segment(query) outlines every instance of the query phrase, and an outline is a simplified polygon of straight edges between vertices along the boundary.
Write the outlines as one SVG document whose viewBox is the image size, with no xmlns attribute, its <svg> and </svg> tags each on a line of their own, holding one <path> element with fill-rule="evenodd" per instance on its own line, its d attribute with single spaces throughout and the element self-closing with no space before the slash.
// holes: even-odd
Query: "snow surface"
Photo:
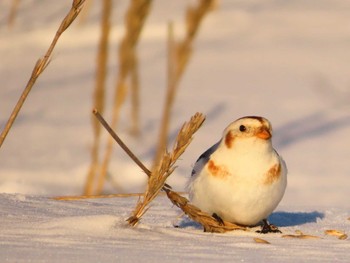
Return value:
<svg viewBox="0 0 350 263">
<path fill-rule="evenodd" d="M 175 189 L 183 190 L 196 158 L 219 139 L 222 131 L 230 122 L 244 115 L 259 115 L 267 117 L 274 126 L 274 146 L 287 162 L 289 173 L 287 192 L 280 205 L 270 218 L 286 234 L 293 234 L 296 229 L 323 239 L 285 239 L 279 234 L 260 235 L 254 232 L 234 232 L 223 234 L 203 233 L 199 226 L 187 220 L 177 220 L 178 210 L 164 197 L 158 197 L 137 228 L 129 228 L 124 224 L 136 202 L 135 198 L 120 198 L 63 202 L 49 199 L 57 195 L 76 195 L 81 194 L 89 165 L 92 140 L 91 115 L 97 45 L 99 36 L 99 22 L 100 6 L 95 2 L 85 24 L 77 22 L 61 37 L 49 66 L 34 87 L 0 151 L 0 261 L 17 262 L 156 262 L 203 261 L 262 262 L 349 262 L 350 242 L 324 235 L 324 229 L 339 229 L 350 235 L 349 174 L 350 138 L 349 88 L 350 48 L 350 1 L 343 0 L 278 1 L 274 0 L 230 1 L 221 0 L 217 9 L 206 17 L 195 43 L 193 56 L 182 80 L 173 112 L 171 136 L 175 135 L 181 124 L 197 111 L 202 112 L 207 116 L 207 120 L 181 159 L 169 182 Z M 12 0 L 0 1 L 0 127 L 3 128 L 29 77 L 36 60 L 45 53 L 63 17 L 69 9 L 71 1 L 42 1 L 38 6 L 34 0 L 21 1 L 15 27 L 8 29 L 5 22 Z M 174 21 L 176 36 L 182 38 L 184 11 L 190 1 L 155 1 L 139 43 L 140 75 L 142 87 L 141 123 L 142 135 L 137 139 L 129 135 L 129 104 L 124 107 L 118 133 L 148 166 L 152 162 L 166 85 L 166 26 L 170 19 Z M 146 178 L 116 145 L 110 172 L 113 183 L 106 184 L 105 193 L 141 191 Z M 113 94 L 117 68 L 117 46 L 123 33 L 123 17 L 128 1 L 116 1 L 114 10 L 108 84 L 110 98 Z M 254 237 L 266 238 L 271 244 L 266 245 L 253 242 Z"/>
</svg>

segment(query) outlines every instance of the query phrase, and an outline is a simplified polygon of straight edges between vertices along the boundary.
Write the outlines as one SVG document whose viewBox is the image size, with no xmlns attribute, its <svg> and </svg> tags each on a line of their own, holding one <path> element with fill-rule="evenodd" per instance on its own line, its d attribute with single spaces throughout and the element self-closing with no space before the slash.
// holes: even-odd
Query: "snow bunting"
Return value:
<svg viewBox="0 0 350 263">
<path fill-rule="evenodd" d="M 267 218 L 277 206 L 283 197 L 287 183 L 287 169 L 285 163 L 271 145 L 272 130 L 270 122 L 263 117 L 249 116 L 238 119 L 231 124 L 224 130 L 222 139 L 202 154 L 195 163 L 189 185 L 190 200 L 196 206 L 202 210 L 213 215 L 219 222 L 224 220 L 241 225 L 254 226 L 263 222 L 261 233 L 274 232 L 281 232 L 267 223 Z"/>
</svg>

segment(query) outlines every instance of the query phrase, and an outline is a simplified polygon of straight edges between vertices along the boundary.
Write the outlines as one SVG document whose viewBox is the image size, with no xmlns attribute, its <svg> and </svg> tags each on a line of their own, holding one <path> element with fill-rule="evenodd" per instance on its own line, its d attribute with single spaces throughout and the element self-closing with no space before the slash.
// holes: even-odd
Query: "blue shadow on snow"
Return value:
<svg viewBox="0 0 350 263">
<path fill-rule="evenodd" d="M 285 227 L 301 225 L 308 223 L 316 223 L 318 218 L 323 219 L 325 215 L 323 213 L 316 211 L 312 211 L 314 212 L 276 212 L 272 213 L 269 217 L 269 222 L 277 226 L 278 227 Z M 188 218 L 184 218 L 173 227 L 180 228 L 198 228 L 198 229 L 202 228 L 199 224 L 193 221 Z"/>
<path fill-rule="evenodd" d="M 276 212 L 272 213 L 269 217 L 269 222 L 270 222 L 277 226 L 282 227 L 293 226 L 300 225 L 308 223 L 313 223 L 317 222 L 317 219 L 323 219 L 325 214 L 317 211 L 312 211 L 314 212 Z"/>
</svg>

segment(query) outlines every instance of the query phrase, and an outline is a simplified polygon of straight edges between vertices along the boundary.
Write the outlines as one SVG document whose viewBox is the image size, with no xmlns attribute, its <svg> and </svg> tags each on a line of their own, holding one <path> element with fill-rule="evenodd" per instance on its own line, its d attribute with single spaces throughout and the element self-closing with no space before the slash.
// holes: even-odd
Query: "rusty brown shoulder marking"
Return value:
<svg viewBox="0 0 350 263">
<path fill-rule="evenodd" d="M 225 166 L 223 165 L 216 165 L 214 161 L 212 160 L 211 159 L 208 163 L 208 169 L 211 175 L 213 175 L 215 177 L 225 178 L 229 176 L 230 174 L 227 170 Z"/>
<path fill-rule="evenodd" d="M 268 171 L 265 175 L 265 177 L 264 184 L 268 185 L 271 184 L 279 178 L 281 173 L 281 167 L 280 163 L 273 165 Z"/>
</svg>

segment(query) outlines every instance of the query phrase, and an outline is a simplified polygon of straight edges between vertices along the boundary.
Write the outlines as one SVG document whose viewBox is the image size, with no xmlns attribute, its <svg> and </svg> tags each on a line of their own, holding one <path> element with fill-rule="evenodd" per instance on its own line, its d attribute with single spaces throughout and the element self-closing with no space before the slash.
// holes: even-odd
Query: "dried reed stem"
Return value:
<svg viewBox="0 0 350 263">
<path fill-rule="evenodd" d="M 133 66 L 130 73 L 131 77 L 131 120 L 132 122 L 131 127 L 131 131 L 130 129 L 132 135 L 137 136 L 140 134 L 139 121 L 140 117 L 139 116 L 140 101 L 139 94 L 140 89 L 139 88 L 138 67 L 138 59 L 136 55 L 134 55 L 132 64 Z M 135 52 L 136 54 L 136 49 Z"/>
<path fill-rule="evenodd" d="M 176 61 L 174 55 L 175 55 L 174 42 L 173 26 L 172 22 L 168 22 L 168 31 L 167 52 L 168 50 L 167 59 L 167 89 L 162 118 L 161 123 L 157 149 L 155 155 L 153 163 L 153 167 L 157 166 L 168 143 L 168 137 L 170 121 L 171 111 L 175 97 L 177 87 L 174 80 L 175 73 Z"/>
<path fill-rule="evenodd" d="M 140 197 L 144 195 L 144 193 L 127 193 L 125 194 L 118 194 L 98 195 L 89 195 L 69 196 L 59 196 L 51 198 L 54 200 L 61 201 L 73 201 L 89 199 L 97 199 L 116 198 L 123 198 L 136 197 Z M 166 195 L 166 193 L 164 192 L 160 192 L 159 195 Z M 185 194 L 185 192 L 178 192 L 178 194 Z"/>
<path fill-rule="evenodd" d="M 58 196 L 53 198 L 53 200 L 64 201 L 72 201 L 88 199 L 113 198 L 121 198 L 134 197 L 138 197 L 143 195 L 143 193 L 129 193 L 127 194 L 118 194 L 100 195 L 89 195 L 71 196 Z"/>
<path fill-rule="evenodd" d="M 105 86 L 107 74 L 108 54 L 108 47 L 110 31 L 110 20 L 112 8 L 112 0 L 103 0 L 102 5 L 101 34 L 98 51 L 97 58 L 96 79 L 94 95 L 94 107 L 103 114 L 104 109 L 105 99 Z M 99 157 L 100 133 L 101 129 L 98 120 L 94 117 L 92 121 L 94 137 L 93 145 L 91 153 L 92 158 L 90 168 L 86 182 L 84 193 L 86 195 L 90 195 L 95 191 L 93 189 L 97 171 L 99 166 Z"/>
<path fill-rule="evenodd" d="M 94 109 L 93 112 L 93 113 L 99 121 L 109 133 L 111 136 L 119 145 L 128 155 L 149 177 L 151 175 L 151 171 L 147 169 L 139 159 L 133 153 L 120 138 L 113 130 L 108 124 L 105 120 L 97 110 L 98 109 Z"/>
<path fill-rule="evenodd" d="M 35 65 L 30 78 L 26 86 L 13 110 L 5 127 L 0 136 L 0 149 L 2 145 L 16 118 L 27 97 L 31 90 L 37 79 L 49 64 L 52 52 L 55 47 L 57 42 L 61 35 L 70 25 L 75 19 L 80 12 L 85 1 L 86 0 L 73 0 L 72 6 L 70 10 L 66 16 L 61 23 L 61 24 L 56 33 L 54 38 L 45 55 L 37 61 Z"/>
<path fill-rule="evenodd" d="M 132 0 L 126 16 L 126 33 L 121 43 L 119 50 L 119 67 L 118 78 L 114 100 L 114 104 L 112 116 L 112 127 L 115 129 L 118 122 L 120 111 L 126 97 L 128 89 L 127 88 L 126 80 L 132 68 L 135 67 L 134 63 L 135 49 L 146 18 L 149 12 L 152 0 Z M 107 172 L 113 149 L 113 140 L 109 138 L 107 146 L 100 171 L 96 193 L 100 193 L 103 188 Z"/>
<path fill-rule="evenodd" d="M 188 7 L 186 19 L 187 23 L 186 28 L 186 36 L 182 41 L 176 44 L 174 42 L 172 23 L 169 23 L 168 30 L 168 74 L 167 93 L 163 113 L 158 144 L 153 164 L 153 167 L 157 165 L 167 144 L 171 112 L 174 102 L 179 83 L 192 53 L 192 46 L 197 32 L 204 17 L 212 8 L 215 0 L 201 0 L 197 7 Z"/>
</svg>

